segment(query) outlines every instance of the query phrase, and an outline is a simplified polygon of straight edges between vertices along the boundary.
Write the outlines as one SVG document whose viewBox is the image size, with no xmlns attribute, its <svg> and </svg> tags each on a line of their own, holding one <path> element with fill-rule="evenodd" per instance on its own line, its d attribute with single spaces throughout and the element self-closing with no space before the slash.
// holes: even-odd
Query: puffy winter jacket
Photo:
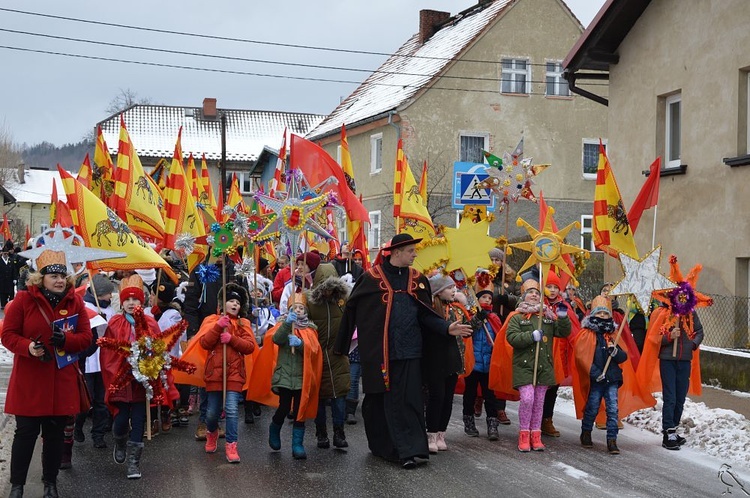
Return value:
<svg viewBox="0 0 750 498">
<path fill-rule="evenodd" d="M 241 392 L 246 381 L 245 356 L 251 354 L 255 348 L 255 342 L 249 320 L 242 318 L 230 317 L 230 324 L 227 328 L 232 337 L 226 345 L 227 363 L 227 391 Z M 220 336 L 224 329 L 217 324 L 219 315 L 207 317 L 202 326 L 208 329 L 206 333 L 200 337 L 200 345 L 209 352 L 205 363 L 204 376 L 207 391 L 221 391 L 223 387 L 223 370 L 224 346 L 220 341 Z"/>
<path fill-rule="evenodd" d="M 532 384 L 534 370 L 536 343 L 532 337 L 532 333 L 538 326 L 538 316 L 519 313 L 510 317 L 506 335 L 508 343 L 513 347 L 513 387 L 517 389 L 520 386 Z M 554 320 L 544 318 L 542 325 L 543 336 L 540 345 L 539 359 L 537 367 L 537 384 L 550 386 L 556 384 L 553 360 L 553 337 L 567 337 L 571 331 L 571 324 L 568 316 Z"/>
</svg>

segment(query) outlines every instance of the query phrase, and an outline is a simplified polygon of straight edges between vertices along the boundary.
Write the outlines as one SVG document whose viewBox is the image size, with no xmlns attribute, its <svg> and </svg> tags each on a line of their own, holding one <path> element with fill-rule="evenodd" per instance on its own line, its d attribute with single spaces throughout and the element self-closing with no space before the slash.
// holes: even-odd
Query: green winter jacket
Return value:
<svg viewBox="0 0 750 498">
<path fill-rule="evenodd" d="M 510 317 L 506 333 L 507 341 L 513 348 L 513 386 L 516 390 L 520 386 L 532 384 L 536 347 L 537 343 L 533 340 L 532 333 L 538 326 L 538 315 L 527 315 L 516 313 Z M 553 360 L 553 337 L 566 338 L 571 332 L 571 324 L 568 316 L 554 320 L 544 317 L 542 325 L 543 337 L 540 343 L 539 362 L 537 368 L 537 385 L 544 385 L 551 386 L 556 384 Z"/>
<path fill-rule="evenodd" d="M 303 367 L 304 355 L 302 350 L 305 346 L 304 341 L 301 346 L 296 346 L 294 354 L 289 346 L 289 341 L 288 337 L 292 332 L 292 323 L 283 322 L 278 328 L 273 336 L 273 343 L 279 346 L 276 367 L 272 379 L 272 391 L 278 395 L 278 388 L 283 388 L 291 390 L 301 390 L 303 381 Z M 308 327 L 315 329 L 315 325 L 311 322 Z"/>
<path fill-rule="evenodd" d="M 333 264 L 320 264 L 315 273 L 312 290 L 307 294 L 309 319 L 315 323 L 323 357 L 323 367 L 319 395 L 319 399 L 329 399 L 343 397 L 348 393 L 350 384 L 350 374 L 348 356 L 333 354 L 334 346 L 336 342 L 349 289 L 339 277 Z"/>
</svg>

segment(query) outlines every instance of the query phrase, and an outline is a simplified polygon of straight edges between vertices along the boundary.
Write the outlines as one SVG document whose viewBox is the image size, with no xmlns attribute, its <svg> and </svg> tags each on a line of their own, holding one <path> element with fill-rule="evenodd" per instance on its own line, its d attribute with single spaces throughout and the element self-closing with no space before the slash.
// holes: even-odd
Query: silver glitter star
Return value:
<svg viewBox="0 0 750 498">
<path fill-rule="evenodd" d="M 610 293 L 619 295 L 630 294 L 634 296 L 641 311 L 648 313 L 652 292 L 676 288 L 677 284 L 658 272 L 661 253 L 661 245 L 651 250 L 641 261 L 634 259 L 620 252 L 620 262 L 625 276 L 611 289 Z"/>
</svg>

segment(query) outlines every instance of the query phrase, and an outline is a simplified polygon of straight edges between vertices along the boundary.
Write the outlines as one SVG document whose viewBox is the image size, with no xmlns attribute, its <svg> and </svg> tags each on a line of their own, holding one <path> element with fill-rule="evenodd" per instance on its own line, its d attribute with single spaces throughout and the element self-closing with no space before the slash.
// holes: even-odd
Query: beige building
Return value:
<svg viewBox="0 0 750 498">
<path fill-rule="evenodd" d="M 457 14 L 424 10 L 419 13 L 419 32 L 412 37 L 307 136 L 322 143 L 331 155 L 337 158 L 340 128 L 345 123 L 358 188 L 371 215 L 370 248 L 388 240 L 394 232 L 392 212 L 393 175 L 398 137 L 403 139 L 405 152 L 418 182 L 423 161 L 429 162 L 429 208 L 436 222 L 454 226 L 457 217 L 450 205 L 454 161 L 483 162 L 481 148 L 499 154 L 512 151 L 522 136 L 525 142 L 525 157 L 533 157 L 535 163 L 552 163 L 552 167 L 537 178 L 534 192 L 544 191 L 545 199 L 557 209 L 556 219 L 559 225 L 582 219 L 590 227 L 599 137 L 607 138 L 607 111 L 602 106 L 570 93 L 562 76 L 562 60 L 584 29 L 562 0 L 499 0 L 480 2 Z M 537 225 L 538 205 L 522 200 L 510 206 L 511 237 L 526 234 L 513 223 L 520 216 Z M 493 236 L 505 232 L 504 215 L 492 227 Z M 571 237 L 576 245 L 583 242 L 577 231 Z"/>
<path fill-rule="evenodd" d="M 66 197 L 58 171 L 35 169 L 29 169 L 22 163 L 15 169 L 4 169 L 0 172 L 2 183 L 0 190 L 4 201 L 3 212 L 7 215 L 14 238 L 14 243 L 24 248 L 27 241 L 23 240 L 27 225 L 32 236 L 36 236 L 49 227 L 50 212 L 53 184 L 55 182 L 59 199 L 65 201 Z"/>
</svg>

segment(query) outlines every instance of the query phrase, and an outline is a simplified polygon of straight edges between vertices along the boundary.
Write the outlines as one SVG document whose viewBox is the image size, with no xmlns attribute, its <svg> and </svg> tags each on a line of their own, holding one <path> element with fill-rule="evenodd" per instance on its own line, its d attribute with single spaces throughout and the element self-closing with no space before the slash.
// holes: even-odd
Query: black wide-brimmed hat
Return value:
<svg viewBox="0 0 750 498">
<path fill-rule="evenodd" d="M 411 245 L 417 244 L 423 240 L 422 238 L 414 239 L 410 234 L 406 233 L 401 233 L 396 235 L 391 239 L 390 243 L 384 250 L 392 251 L 394 249 L 405 247 Z"/>
</svg>

